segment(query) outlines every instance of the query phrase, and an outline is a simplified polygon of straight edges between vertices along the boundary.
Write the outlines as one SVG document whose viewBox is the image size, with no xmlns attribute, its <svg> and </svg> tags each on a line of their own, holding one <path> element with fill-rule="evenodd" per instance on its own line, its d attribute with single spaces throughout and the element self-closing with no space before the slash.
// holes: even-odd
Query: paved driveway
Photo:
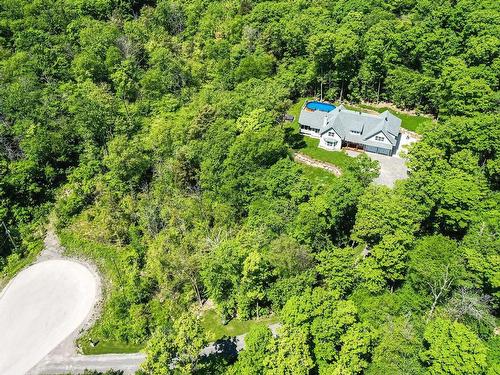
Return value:
<svg viewBox="0 0 500 375">
<path fill-rule="evenodd" d="M 139 353 L 134 353 L 130 354 L 116 354 L 94 355 L 76 355 L 69 357 L 51 357 L 46 359 L 40 363 L 28 373 L 31 375 L 63 374 L 81 374 L 87 369 L 103 372 L 110 370 L 118 370 L 125 374 L 134 374 L 139 368 L 141 364 L 146 358 L 145 354 Z"/>
<path fill-rule="evenodd" d="M 377 160 L 380 165 L 380 175 L 374 181 L 376 184 L 383 185 L 390 187 L 394 186 L 395 181 L 407 178 L 407 168 L 405 164 L 405 160 L 400 157 L 396 156 L 389 157 L 389 156 L 377 154 L 376 153 L 366 152 L 366 155 L 370 157 L 373 160 Z M 354 157 L 360 154 L 360 152 L 349 150 L 347 150 L 347 154 Z"/>
<path fill-rule="evenodd" d="M 406 151 L 409 145 L 418 141 L 418 136 L 414 133 L 402 129 L 401 139 L 396 152 L 394 156 L 389 156 L 368 152 L 365 153 L 373 160 L 379 161 L 380 165 L 380 176 L 373 181 L 377 184 L 390 187 L 394 187 L 395 181 L 407 178 L 408 172 L 405 161 L 402 157 L 402 152 Z M 360 154 L 358 151 L 346 150 L 347 154 L 354 157 Z"/>
<path fill-rule="evenodd" d="M 56 260 L 47 260 L 33 265 L 20 272 L 5 288 L 0 295 L 0 375 L 15 375 L 24 374 L 34 366 L 76 330 L 88 317 L 95 303 L 98 294 L 97 281 L 94 274 L 85 266 L 77 262 L 60 259 Z"/>
<path fill-rule="evenodd" d="M 398 145 L 398 148 L 396 152 L 395 157 L 401 157 L 401 152 L 406 151 L 408 146 L 418 141 L 419 140 L 419 136 L 415 133 L 408 131 L 404 129 L 401 129 L 402 134 L 401 135 L 400 141 Z"/>
</svg>

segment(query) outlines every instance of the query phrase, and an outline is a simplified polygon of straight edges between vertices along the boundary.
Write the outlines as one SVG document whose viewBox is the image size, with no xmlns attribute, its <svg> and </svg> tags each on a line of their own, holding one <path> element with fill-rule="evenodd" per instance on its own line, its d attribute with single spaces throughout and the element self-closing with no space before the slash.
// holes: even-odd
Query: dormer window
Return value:
<svg viewBox="0 0 500 375">
<path fill-rule="evenodd" d="M 383 141 L 386 139 L 382 136 L 375 136 L 375 140 L 378 141 Z"/>
<path fill-rule="evenodd" d="M 335 133 L 333 131 L 329 131 L 328 134 L 328 136 L 333 137 L 335 136 Z"/>
<path fill-rule="evenodd" d="M 361 132 L 356 130 L 351 130 L 350 132 L 353 134 L 361 134 Z"/>
</svg>

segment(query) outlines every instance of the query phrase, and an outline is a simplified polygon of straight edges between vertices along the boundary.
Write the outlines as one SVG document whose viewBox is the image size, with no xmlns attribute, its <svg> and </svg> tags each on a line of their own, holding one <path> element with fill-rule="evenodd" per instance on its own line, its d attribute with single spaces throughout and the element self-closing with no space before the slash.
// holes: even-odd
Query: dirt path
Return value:
<svg viewBox="0 0 500 375">
<path fill-rule="evenodd" d="M 300 153 L 294 153 L 293 157 L 296 162 L 311 166 L 323 169 L 339 177 L 342 173 L 340 169 L 336 166 L 332 164 L 314 159 L 304 154 Z"/>
</svg>

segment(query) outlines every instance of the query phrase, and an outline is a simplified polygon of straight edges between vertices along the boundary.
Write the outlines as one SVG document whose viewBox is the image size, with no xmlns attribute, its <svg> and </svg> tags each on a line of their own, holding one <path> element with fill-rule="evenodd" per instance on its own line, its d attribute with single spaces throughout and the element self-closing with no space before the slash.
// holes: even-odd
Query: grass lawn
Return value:
<svg viewBox="0 0 500 375">
<path fill-rule="evenodd" d="M 254 319 L 254 320 L 243 321 L 238 319 L 231 320 L 228 324 L 224 325 L 221 323 L 221 319 L 215 310 L 208 310 L 203 315 L 202 320 L 202 324 L 206 331 L 211 334 L 213 340 L 218 340 L 225 336 L 233 337 L 247 333 L 251 327 L 259 325 L 268 325 L 279 322 L 276 316 L 262 318 L 258 320 Z"/>
<path fill-rule="evenodd" d="M 119 353 L 134 353 L 139 351 L 144 345 L 133 344 L 110 339 L 102 336 L 99 332 L 99 327 L 102 323 L 104 310 L 111 308 L 108 303 L 108 295 L 112 292 L 111 285 L 121 285 L 121 274 L 126 271 L 123 268 L 123 263 L 120 259 L 115 257 L 116 254 L 126 254 L 123 250 L 113 245 L 107 245 L 88 240 L 84 236 L 80 236 L 78 231 L 79 226 L 57 232 L 62 244 L 66 249 L 65 254 L 78 258 L 82 258 L 90 260 L 98 267 L 100 273 L 103 278 L 103 288 L 104 300 L 103 311 L 92 327 L 79 338 L 77 342 L 83 353 L 87 355 L 94 354 Z M 98 342 L 96 346 L 92 347 L 89 339 Z"/>
<path fill-rule="evenodd" d="M 291 106 L 287 113 L 288 113 L 294 116 L 294 120 L 292 123 L 297 130 L 299 129 L 298 126 L 298 120 L 300 113 L 301 110 L 305 102 L 305 101 L 313 99 L 310 97 L 304 97 L 299 99 L 296 103 Z"/>
<path fill-rule="evenodd" d="M 375 111 L 380 113 L 388 110 L 397 116 L 402 119 L 402 127 L 408 130 L 413 131 L 418 133 L 421 129 L 423 124 L 424 124 L 433 120 L 429 117 L 418 115 L 413 115 L 404 113 L 390 108 L 384 107 L 380 108 L 364 104 L 360 104 L 355 106 L 345 105 L 346 108 L 353 110 L 370 110 Z M 288 113 L 292 114 L 295 118 L 291 125 L 299 131 L 298 118 L 303 105 L 306 100 L 311 100 L 311 97 L 302 97 L 289 109 Z M 333 103 L 338 106 L 340 103 Z"/>
<path fill-rule="evenodd" d="M 304 141 L 306 146 L 300 149 L 296 150 L 317 160 L 318 160 L 330 163 L 342 169 L 348 166 L 352 162 L 352 158 L 348 156 L 345 152 L 339 151 L 329 151 L 322 149 L 318 147 L 319 139 L 308 137 L 304 137 Z"/>
<path fill-rule="evenodd" d="M 313 98 L 308 97 L 304 97 L 299 99 L 298 100 L 298 101 L 290 107 L 287 113 L 293 115 L 294 117 L 294 121 L 290 123 L 285 123 L 285 128 L 289 129 L 291 133 L 296 134 L 300 134 L 300 127 L 298 121 L 300 113 L 304 104 L 306 100 L 310 100 Z"/>
<path fill-rule="evenodd" d="M 106 341 L 99 341 L 96 346 L 92 347 L 88 339 L 83 338 L 77 341 L 84 355 L 90 355 L 104 354 L 115 353 L 136 353 L 140 351 L 143 347 L 143 345 L 122 343 Z"/>
<path fill-rule="evenodd" d="M 348 155 L 343 152 L 335 151 L 328 151 L 318 148 L 319 139 L 309 137 L 301 136 L 303 140 L 302 146 L 294 149 L 294 151 L 297 151 L 318 160 L 330 163 L 342 169 L 346 167 L 352 160 Z M 305 101 L 312 98 L 301 98 L 289 109 L 288 113 L 294 116 L 294 121 L 286 126 L 292 133 L 296 135 L 300 134 L 300 130 L 298 120 L 300 113 Z M 304 172 L 312 177 L 318 178 L 321 180 L 326 180 L 327 178 L 325 174 L 330 175 L 329 173 L 318 168 L 304 166 Z"/>
<path fill-rule="evenodd" d="M 316 185 L 330 185 L 335 182 L 336 176 L 329 172 L 323 169 L 310 166 L 303 164 L 301 166 L 303 171 L 303 175 L 310 181 L 311 181 Z"/>
<path fill-rule="evenodd" d="M 384 107 L 380 108 L 368 105 L 363 104 L 359 104 L 358 106 L 352 106 L 346 105 L 346 108 L 353 110 L 360 110 L 362 111 L 367 109 L 381 113 L 388 110 L 402 120 L 401 126 L 406 129 L 412 131 L 419 133 L 424 123 L 432 121 L 432 119 L 428 117 L 424 116 L 406 114 L 390 108 Z"/>
</svg>

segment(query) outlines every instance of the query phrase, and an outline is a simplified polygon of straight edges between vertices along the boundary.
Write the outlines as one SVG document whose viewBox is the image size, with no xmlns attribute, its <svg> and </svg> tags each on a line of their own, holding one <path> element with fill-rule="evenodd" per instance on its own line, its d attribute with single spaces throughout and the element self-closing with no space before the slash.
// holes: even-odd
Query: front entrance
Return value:
<svg viewBox="0 0 500 375">
<path fill-rule="evenodd" d="M 355 143 L 346 141 L 343 141 L 342 148 L 345 148 L 350 149 L 356 151 L 362 151 L 364 150 L 364 146 L 360 144 Z"/>
</svg>

